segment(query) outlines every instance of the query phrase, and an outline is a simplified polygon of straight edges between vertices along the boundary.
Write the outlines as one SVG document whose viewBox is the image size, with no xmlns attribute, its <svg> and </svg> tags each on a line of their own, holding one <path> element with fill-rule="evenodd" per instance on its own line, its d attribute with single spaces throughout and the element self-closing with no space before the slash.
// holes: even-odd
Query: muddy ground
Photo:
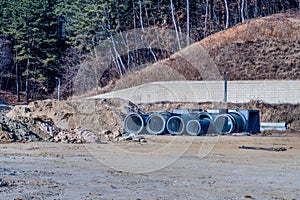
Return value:
<svg viewBox="0 0 300 200">
<path fill-rule="evenodd" d="M 230 136 L 208 137 L 195 137 L 181 136 L 177 137 L 165 136 L 147 137 L 147 143 L 136 143 L 132 142 L 124 143 L 89 144 L 70 144 L 42 142 L 34 143 L 16 143 L 0 144 L 0 179 L 2 179 L 0 190 L 0 199 L 300 199 L 300 136 L 295 134 L 278 137 L 264 137 L 252 136 L 236 137 Z M 287 151 L 276 152 L 272 151 L 238 149 L 242 145 L 261 147 L 285 147 Z"/>
</svg>

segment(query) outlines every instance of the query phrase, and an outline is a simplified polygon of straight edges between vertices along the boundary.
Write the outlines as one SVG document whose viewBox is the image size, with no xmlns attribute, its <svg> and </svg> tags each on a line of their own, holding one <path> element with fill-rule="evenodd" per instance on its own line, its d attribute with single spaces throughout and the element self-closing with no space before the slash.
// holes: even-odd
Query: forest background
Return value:
<svg viewBox="0 0 300 200">
<path fill-rule="evenodd" d="M 191 41 L 198 41 L 210 35 L 236 25 L 249 19 L 262 17 L 285 11 L 293 8 L 300 9 L 300 0 L 170 0 L 165 1 L 157 0 L 71 0 L 0 0 L 0 87 L 1 95 L 14 94 L 17 102 L 24 103 L 34 100 L 53 98 L 57 93 L 57 78 L 61 79 L 61 97 L 66 98 L 72 95 L 72 82 L 78 71 L 80 65 L 88 60 L 97 60 L 97 48 L 104 40 L 112 42 L 106 47 L 112 61 L 104 66 L 105 70 L 97 82 L 98 87 L 105 87 L 112 79 L 117 79 L 132 71 L 139 69 L 146 64 L 169 57 L 173 52 L 169 52 L 164 49 L 152 48 L 149 43 L 149 48 L 139 49 L 128 49 L 126 55 L 120 55 L 115 48 L 114 36 L 128 30 L 143 30 L 148 27 L 157 27 L 161 30 L 168 29 L 174 30 L 178 41 L 185 40 L 184 46 L 178 46 L 179 50 L 189 45 Z"/>
</svg>

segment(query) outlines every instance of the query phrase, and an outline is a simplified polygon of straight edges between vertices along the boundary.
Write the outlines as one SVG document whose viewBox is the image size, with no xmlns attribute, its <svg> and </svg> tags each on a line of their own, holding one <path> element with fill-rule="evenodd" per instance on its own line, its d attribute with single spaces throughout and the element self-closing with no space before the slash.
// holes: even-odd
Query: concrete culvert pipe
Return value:
<svg viewBox="0 0 300 200">
<path fill-rule="evenodd" d="M 211 125 L 212 123 L 213 125 L 213 119 L 212 115 L 206 112 L 194 112 L 189 115 L 192 116 L 192 119 L 188 121 L 188 122 L 186 125 L 186 130 L 187 134 L 192 135 L 194 136 L 207 134 L 208 131 Z"/>
<path fill-rule="evenodd" d="M 201 135 L 205 135 L 207 132 L 210 125 L 211 120 L 207 118 L 203 118 L 205 119 L 195 120 L 197 119 L 189 120 L 186 126 L 186 132 L 190 135 L 196 136 Z"/>
<path fill-rule="evenodd" d="M 217 132 L 221 134 L 228 134 L 233 132 L 234 128 L 234 123 L 235 123 L 233 118 L 228 114 L 221 114 L 223 115 L 219 115 L 215 118 L 214 123 L 215 127 Z"/>
<path fill-rule="evenodd" d="M 215 118 L 214 123 L 216 130 L 218 133 L 222 134 L 239 133 L 244 131 L 246 127 L 246 122 L 244 118 L 244 116 L 242 116 L 242 114 L 235 112 L 231 112 L 231 113 L 219 115 Z"/>
<path fill-rule="evenodd" d="M 143 116 L 137 113 L 131 113 L 127 115 L 124 120 L 124 128 L 126 133 L 134 134 L 138 134 L 142 132 L 144 128 L 145 123 L 144 120 L 145 116 Z"/>
<path fill-rule="evenodd" d="M 213 119 L 212 115 L 206 112 L 198 112 L 194 113 L 191 114 L 194 114 L 196 120 L 197 119 L 210 119 L 208 120 L 213 121 Z"/>
<path fill-rule="evenodd" d="M 236 133 L 240 133 L 246 130 L 246 119 L 244 115 L 243 114 L 236 111 L 234 112 L 230 112 L 229 114 L 234 118 L 236 123 L 235 122 L 235 127 L 234 132 Z"/>
<path fill-rule="evenodd" d="M 201 125 L 198 120 L 192 120 L 188 121 L 188 122 L 186 126 L 186 131 L 189 135 L 198 136 L 196 135 L 200 134 L 201 130 Z"/>
<path fill-rule="evenodd" d="M 170 117 L 171 116 L 170 113 L 166 112 L 156 112 L 154 113 L 149 115 L 146 121 L 146 129 L 149 134 L 152 134 L 157 135 L 165 133 L 166 127 L 166 122 Z"/>
<path fill-rule="evenodd" d="M 183 119 L 179 116 L 172 116 L 167 122 L 167 128 L 168 132 L 172 135 L 178 135 L 183 134 L 185 125 L 183 124 L 185 124 Z"/>
</svg>

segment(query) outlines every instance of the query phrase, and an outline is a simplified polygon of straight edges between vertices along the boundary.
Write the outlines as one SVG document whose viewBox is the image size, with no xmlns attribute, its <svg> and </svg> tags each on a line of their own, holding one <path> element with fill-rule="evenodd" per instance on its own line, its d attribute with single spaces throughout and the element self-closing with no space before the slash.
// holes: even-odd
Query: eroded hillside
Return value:
<svg viewBox="0 0 300 200">
<path fill-rule="evenodd" d="M 204 39 L 200 43 L 208 52 L 210 56 L 218 67 L 220 71 L 227 71 L 231 80 L 248 80 L 271 79 L 300 79 L 300 12 L 295 10 L 287 13 L 281 13 L 266 17 L 248 21 L 235 27 L 229 29 L 218 33 Z"/>
<path fill-rule="evenodd" d="M 297 10 L 291 10 L 285 13 L 276 14 L 271 16 L 249 20 L 232 28 L 220 32 L 210 36 L 174 54 L 168 59 L 161 61 L 142 69 L 130 73 L 118 80 L 113 82 L 103 89 L 99 93 L 131 87 L 146 83 L 157 81 L 184 80 L 222 80 L 221 72 L 226 71 L 228 75 L 228 80 L 262 80 L 285 79 L 294 80 L 300 78 L 300 12 Z"/>
</svg>

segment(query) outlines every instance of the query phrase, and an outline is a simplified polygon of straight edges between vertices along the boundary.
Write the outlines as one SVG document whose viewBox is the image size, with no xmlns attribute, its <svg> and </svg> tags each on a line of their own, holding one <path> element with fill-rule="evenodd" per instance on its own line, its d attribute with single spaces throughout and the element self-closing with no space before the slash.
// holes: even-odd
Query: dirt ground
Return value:
<svg viewBox="0 0 300 200">
<path fill-rule="evenodd" d="M 14 143 L 0 144 L 0 185 L 0 199 L 300 199 L 300 136 L 295 134 L 278 137 L 244 136 L 240 137 L 236 136 L 196 137 L 180 136 L 176 137 L 166 136 L 146 136 L 147 142 L 143 143 L 130 142 L 126 143 L 88 144 L 71 144 L 42 142 L 34 143 Z M 238 149 L 241 145 L 261 147 L 285 147 L 287 151 L 276 152 L 272 151 Z"/>
</svg>

